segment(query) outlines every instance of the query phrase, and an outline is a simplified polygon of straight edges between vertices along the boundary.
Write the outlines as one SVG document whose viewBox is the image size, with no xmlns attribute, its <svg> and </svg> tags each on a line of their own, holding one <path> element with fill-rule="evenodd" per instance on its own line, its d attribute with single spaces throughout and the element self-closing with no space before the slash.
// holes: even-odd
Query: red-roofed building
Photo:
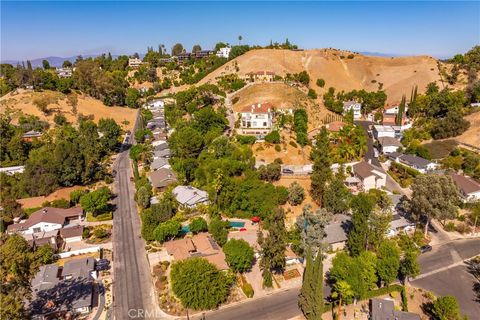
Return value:
<svg viewBox="0 0 480 320">
<path fill-rule="evenodd" d="M 269 133 L 271 130 L 273 122 L 273 105 L 270 103 L 258 103 L 243 107 L 241 111 L 241 134 L 255 135 L 259 137 L 262 137 Z"/>
</svg>

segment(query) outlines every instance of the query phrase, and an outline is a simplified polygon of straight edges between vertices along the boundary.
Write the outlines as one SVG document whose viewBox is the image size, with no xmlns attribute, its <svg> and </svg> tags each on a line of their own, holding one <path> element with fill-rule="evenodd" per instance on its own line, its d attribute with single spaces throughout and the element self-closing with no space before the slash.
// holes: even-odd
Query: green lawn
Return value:
<svg viewBox="0 0 480 320">
<path fill-rule="evenodd" d="M 432 159 L 440 159 L 444 158 L 449 155 L 451 151 L 455 149 L 458 145 L 458 144 L 455 140 L 451 139 L 449 140 L 437 141 L 433 141 L 429 143 L 424 144 L 423 146 L 424 146 L 429 150 L 432 157 Z"/>
<path fill-rule="evenodd" d="M 113 217 L 112 212 L 105 212 L 107 213 L 100 214 L 94 217 L 91 213 L 87 213 L 86 218 L 86 219 L 88 222 L 92 222 L 105 221 L 112 220 Z"/>
</svg>

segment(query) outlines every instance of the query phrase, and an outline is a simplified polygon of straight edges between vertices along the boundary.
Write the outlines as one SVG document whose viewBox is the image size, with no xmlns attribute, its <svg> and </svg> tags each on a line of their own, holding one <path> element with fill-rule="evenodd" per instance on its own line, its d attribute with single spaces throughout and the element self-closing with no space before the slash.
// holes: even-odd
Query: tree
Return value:
<svg viewBox="0 0 480 320">
<path fill-rule="evenodd" d="M 170 275 L 172 283 L 172 289 L 174 293 L 180 300 L 185 308 L 189 308 L 197 310 L 206 309 L 213 309 L 228 298 L 230 288 L 233 280 L 224 273 L 220 271 L 212 264 L 203 258 L 191 258 L 185 260 L 173 263 Z"/>
<path fill-rule="evenodd" d="M 154 239 L 159 242 L 162 243 L 175 237 L 180 233 L 181 229 L 182 228 L 181 223 L 176 220 L 169 220 L 167 221 L 162 223 L 157 226 L 154 231 L 153 234 Z"/>
<path fill-rule="evenodd" d="M 221 246 L 222 246 L 227 242 L 228 232 L 227 228 L 229 225 L 228 221 L 224 221 L 220 219 L 216 218 L 215 218 L 213 219 L 212 219 L 208 227 L 209 232 L 217 243 Z"/>
<path fill-rule="evenodd" d="M 67 123 L 68 123 L 66 118 L 63 114 L 59 113 L 56 113 L 54 117 L 54 121 L 57 126 L 61 126 Z"/>
<path fill-rule="evenodd" d="M 444 175 L 435 175 L 420 175 L 415 178 L 412 187 L 412 198 L 410 204 L 410 209 L 415 217 L 418 219 L 423 216 L 426 217 L 425 230 L 425 236 L 427 236 L 429 224 L 432 218 L 438 219 L 444 224 L 446 219 L 454 218 L 458 209 L 457 204 L 459 201 L 458 190 L 451 177 Z"/>
<path fill-rule="evenodd" d="M 306 253 L 305 257 L 306 261 L 303 277 L 302 285 L 299 296 L 298 304 L 304 315 L 306 319 L 310 319 L 310 318 L 313 313 L 313 297 L 315 292 L 314 287 L 314 269 L 311 248 L 307 247 Z"/>
<path fill-rule="evenodd" d="M 314 288 L 313 311 L 314 316 L 315 314 L 315 319 L 321 319 L 322 315 L 324 311 L 324 299 L 323 284 L 324 280 L 323 271 L 323 253 L 319 251 L 318 252 L 314 262 L 314 269 L 313 271 L 314 275 L 313 279 L 314 283 Z"/>
<path fill-rule="evenodd" d="M 140 93 L 137 89 L 133 88 L 128 88 L 127 91 L 125 101 L 126 105 L 131 108 L 138 108 L 139 106 L 139 98 L 141 97 Z"/>
<path fill-rule="evenodd" d="M 229 240 L 223 247 L 224 252 L 226 257 L 226 261 L 229 266 L 233 271 L 241 273 L 245 272 L 251 269 L 254 259 L 254 252 L 252 247 L 246 241 L 242 239 L 239 240 L 234 238 Z"/>
<path fill-rule="evenodd" d="M 265 141 L 274 144 L 278 144 L 281 142 L 281 138 L 279 133 L 278 130 L 272 130 L 270 133 L 265 136 Z"/>
<path fill-rule="evenodd" d="M 208 226 L 206 220 L 201 217 L 197 217 L 199 218 L 195 218 L 190 222 L 189 227 L 190 232 L 196 234 L 200 232 L 203 232 L 208 230 Z"/>
<path fill-rule="evenodd" d="M 294 129 L 296 133 L 296 139 L 298 143 L 302 146 L 305 146 L 308 142 L 308 115 L 305 109 L 296 109 L 294 112 Z"/>
<path fill-rule="evenodd" d="M 192 49 L 192 53 L 196 53 L 201 51 L 202 49 L 200 45 L 196 44 L 195 44 Z"/>
<path fill-rule="evenodd" d="M 312 151 L 310 156 L 313 161 L 313 171 L 311 177 L 311 191 L 312 197 L 316 202 L 322 206 L 324 206 L 324 194 L 327 182 L 331 179 L 331 166 L 329 154 L 329 142 L 328 133 L 324 125 L 316 137 L 316 143 Z"/>
<path fill-rule="evenodd" d="M 342 178 L 336 177 L 329 184 L 326 188 L 324 194 L 324 206 L 326 210 L 334 214 L 339 214 L 346 213 L 349 208 L 349 202 L 351 197 L 351 193 L 345 185 Z"/>
<path fill-rule="evenodd" d="M 391 241 L 385 241 L 380 244 L 378 251 L 377 258 L 377 269 L 378 275 L 380 279 L 386 286 L 393 282 L 397 277 L 399 272 L 400 264 L 400 251 L 395 242 Z"/>
<path fill-rule="evenodd" d="M 103 187 L 88 193 L 84 194 L 80 199 L 80 204 L 85 211 L 91 213 L 95 216 L 108 210 L 109 206 L 109 201 L 111 197 L 111 190 L 107 187 Z"/>
<path fill-rule="evenodd" d="M 48 60 L 42 60 L 42 65 L 44 70 L 46 70 L 50 69 L 50 65 Z"/>
<path fill-rule="evenodd" d="M 238 37 L 239 43 L 240 46 L 241 44 L 241 42 L 243 38 L 240 34 Z"/>
<path fill-rule="evenodd" d="M 172 48 L 171 55 L 173 56 L 177 56 L 183 52 L 184 50 L 183 45 L 179 43 L 176 43 Z"/>
<path fill-rule="evenodd" d="M 348 237 L 347 244 L 349 251 L 353 256 L 357 256 L 368 248 L 369 229 L 369 220 L 374 208 L 374 204 L 372 200 L 368 195 L 364 193 L 360 193 L 352 199 L 351 206 L 353 214 L 352 215 L 352 230 L 349 232 Z"/>
<path fill-rule="evenodd" d="M 259 172 L 260 179 L 265 180 L 270 182 L 277 181 L 281 178 L 281 166 L 278 162 L 274 162 L 264 166 L 266 165 L 261 165 L 258 170 Z"/>
<path fill-rule="evenodd" d="M 68 60 L 64 60 L 62 64 L 62 68 L 71 68 L 72 66 L 72 62 Z"/>
<path fill-rule="evenodd" d="M 302 248 L 311 248 L 314 255 L 317 255 L 317 252 L 321 251 L 323 239 L 326 235 L 325 231 L 325 227 L 331 219 L 331 214 L 324 209 L 319 209 L 314 213 L 311 209 L 311 205 L 309 204 L 304 207 L 301 216 L 297 217 L 296 223 L 296 227 L 300 232 L 302 240 Z"/>
<path fill-rule="evenodd" d="M 150 187 L 150 189 L 146 188 L 148 187 L 142 186 L 137 190 L 136 195 L 136 200 L 140 207 L 144 209 L 150 206 L 150 199 L 152 196 L 152 192 Z"/>
<path fill-rule="evenodd" d="M 67 95 L 67 104 L 69 104 L 72 108 L 72 112 L 75 116 L 77 114 L 78 96 L 74 93 L 70 93 L 72 94 Z"/>
<path fill-rule="evenodd" d="M 400 263 L 399 272 L 403 280 L 406 281 L 411 277 L 416 277 L 420 272 L 420 268 L 417 261 L 417 258 L 419 254 L 418 249 L 414 248 L 408 250 L 406 250 L 402 259 Z"/>
<path fill-rule="evenodd" d="M 336 300 L 338 300 L 338 308 L 337 315 L 336 319 L 341 320 L 342 308 L 344 301 L 348 301 L 350 299 L 354 296 L 354 293 L 347 281 L 340 280 L 333 285 L 332 290 L 332 298 Z"/>
<path fill-rule="evenodd" d="M 305 197 L 305 192 L 303 188 L 298 182 L 294 181 L 295 182 L 291 183 L 288 189 L 288 201 L 293 207 L 302 203 Z"/>
<path fill-rule="evenodd" d="M 307 95 L 309 98 L 313 99 L 317 99 L 317 94 L 314 89 L 309 88 Z"/>
<path fill-rule="evenodd" d="M 325 80 L 323 79 L 317 79 L 316 84 L 317 86 L 323 88 L 325 85 Z"/>
<path fill-rule="evenodd" d="M 397 126 L 401 126 L 403 122 L 404 112 L 405 114 L 406 98 L 403 94 L 401 102 L 399 106 L 397 115 L 396 116 L 395 122 Z"/>
<path fill-rule="evenodd" d="M 104 147 L 105 151 L 113 151 L 116 147 L 118 145 L 118 141 L 121 134 L 121 127 L 116 123 L 114 119 L 110 118 L 105 119 L 101 118 L 98 124 L 98 131 L 103 134 L 100 140 L 100 144 Z"/>
<path fill-rule="evenodd" d="M 48 111 L 49 100 L 46 100 L 48 99 L 41 97 L 43 98 L 37 98 L 33 100 L 33 103 L 37 108 L 40 111 L 45 115 L 48 114 L 49 110 Z"/>
<path fill-rule="evenodd" d="M 457 320 L 461 319 L 460 308 L 457 299 L 453 296 L 446 296 L 437 298 L 433 304 L 432 311 L 435 320 Z"/>
</svg>

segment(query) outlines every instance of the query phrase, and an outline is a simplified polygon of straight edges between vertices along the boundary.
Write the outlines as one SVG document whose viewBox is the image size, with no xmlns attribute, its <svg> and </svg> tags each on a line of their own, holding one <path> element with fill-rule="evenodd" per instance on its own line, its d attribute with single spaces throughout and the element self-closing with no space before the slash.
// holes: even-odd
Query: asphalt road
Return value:
<svg viewBox="0 0 480 320">
<path fill-rule="evenodd" d="M 143 317 L 138 317 L 138 310 L 153 310 L 149 312 L 155 312 L 152 296 L 153 288 L 144 247 L 145 243 L 140 236 L 140 220 L 133 197 L 135 190 L 130 178 L 133 174 L 127 151 L 123 151 L 118 158 L 118 162 L 116 180 L 116 196 L 115 203 L 117 207 L 114 213 L 113 226 L 114 275 L 114 314 L 116 319 L 145 318 Z"/>
<path fill-rule="evenodd" d="M 463 295 L 470 296 L 463 292 L 457 296 L 457 290 L 471 290 L 473 284 L 464 273 L 462 268 L 456 267 L 445 269 L 453 264 L 476 255 L 480 254 L 480 239 L 467 240 L 453 241 L 434 248 L 430 253 L 422 254 L 419 258 L 419 263 L 421 267 L 421 274 L 431 274 L 419 280 L 412 281 L 413 285 L 417 285 L 417 281 L 420 286 L 439 294 L 452 294 L 463 300 Z M 291 290 L 275 294 L 248 302 L 210 312 L 205 315 L 205 320 L 221 320 L 226 319 L 233 320 L 288 319 L 301 314 L 297 304 L 298 290 L 291 289 Z M 468 299 L 461 303 L 462 312 L 469 314 L 472 310 L 476 310 L 475 302 Z M 462 277 L 464 285 L 459 287 L 459 280 L 454 286 L 445 281 L 436 281 L 443 273 L 447 274 L 451 282 L 455 282 Z M 433 273 L 431 272 L 439 269 L 444 271 Z M 194 319 L 201 319 L 201 317 L 194 317 Z M 473 314 L 478 315 L 478 312 Z"/>
</svg>

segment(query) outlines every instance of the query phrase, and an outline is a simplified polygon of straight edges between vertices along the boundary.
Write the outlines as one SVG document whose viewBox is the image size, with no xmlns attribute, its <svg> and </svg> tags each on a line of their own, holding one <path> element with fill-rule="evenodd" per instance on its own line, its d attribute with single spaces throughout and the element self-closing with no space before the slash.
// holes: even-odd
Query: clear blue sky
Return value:
<svg viewBox="0 0 480 320">
<path fill-rule="evenodd" d="M 198 43 L 204 48 L 212 48 L 217 41 L 237 43 L 238 34 L 243 36 L 243 43 L 254 44 L 268 44 L 271 40 L 280 42 L 287 39 L 303 48 L 315 48 L 332 47 L 351 50 L 400 54 L 424 54 L 443 57 L 466 51 L 480 42 L 480 2 L 167 2 L 7 2 L 1 1 L 1 59 L 23 60 L 51 56 L 65 57 L 80 54 L 95 54 L 109 51 L 116 54 L 144 53 L 147 46 L 157 47 L 162 42 L 169 49 L 177 42 L 181 42 L 189 51 L 194 43 Z"/>
</svg>

